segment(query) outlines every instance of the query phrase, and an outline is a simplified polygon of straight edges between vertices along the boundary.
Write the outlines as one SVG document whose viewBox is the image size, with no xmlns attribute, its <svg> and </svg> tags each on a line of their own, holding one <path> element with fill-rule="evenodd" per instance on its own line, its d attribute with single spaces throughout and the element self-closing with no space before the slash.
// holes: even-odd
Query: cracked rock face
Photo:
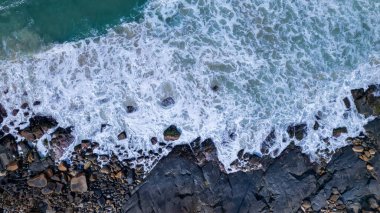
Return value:
<svg viewBox="0 0 380 213">
<path fill-rule="evenodd" d="M 171 154 L 161 160 L 138 190 L 127 200 L 124 209 L 128 212 L 266 212 L 270 211 L 277 212 L 295 212 L 306 207 L 315 211 L 325 210 L 332 206 L 342 212 L 350 211 L 355 207 L 350 204 L 363 202 L 363 198 L 370 197 L 380 198 L 380 186 L 378 180 L 373 178 L 367 171 L 366 162 L 358 158 L 358 154 L 353 152 L 351 147 L 346 147 L 337 152 L 327 165 L 323 173 L 318 173 L 316 164 L 311 163 L 306 155 L 302 154 L 299 148 L 292 146 L 286 149 L 277 159 L 273 160 L 262 170 L 227 174 L 221 171 L 217 161 L 207 161 L 202 164 L 197 164 L 199 153 L 186 144 L 174 148 Z M 375 167 L 380 168 L 380 161 L 373 159 Z"/>
</svg>

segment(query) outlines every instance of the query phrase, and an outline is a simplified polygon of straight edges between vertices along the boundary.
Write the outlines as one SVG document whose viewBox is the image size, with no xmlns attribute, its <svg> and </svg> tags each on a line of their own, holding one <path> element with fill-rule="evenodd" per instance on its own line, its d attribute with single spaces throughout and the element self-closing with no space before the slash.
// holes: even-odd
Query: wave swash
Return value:
<svg viewBox="0 0 380 213">
<path fill-rule="evenodd" d="M 54 44 L 46 50 L 14 59 L 0 60 L 0 89 L 10 91 L 0 96 L 0 102 L 11 110 L 24 102 L 41 101 L 41 106 L 34 108 L 34 113 L 53 116 L 63 126 L 73 126 L 77 142 L 83 139 L 90 139 L 100 143 L 99 153 L 108 153 L 115 149 L 115 145 L 125 146 L 125 151 L 117 156 L 121 159 L 139 156 L 138 149 L 157 151 L 158 146 L 150 143 L 151 136 L 163 140 L 163 131 L 172 123 L 181 129 L 181 138 L 175 144 L 188 143 L 198 137 L 213 139 L 217 147 L 220 160 L 228 168 L 240 149 L 261 155 L 261 144 L 272 131 L 275 137 L 268 154 L 275 156 L 291 142 L 287 132 L 288 125 L 303 123 L 307 124 L 307 135 L 300 141 L 295 142 L 314 160 L 346 144 L 345 138 L 359 134 L 367 120 L 352 110 L 347 110 L 343 102 L 343 97 L 350 97 L 350 90 L 380 82 L 380 5 L 379 1 L 361 0 L 340 1 L 336 0 L 306 1 L 200 0 L 151 0 L 144 8 L 142 20 L 123 24 L 110 30 L 106 35 L 63 44 Z M 333 128 L 347 127 L 348 132 L 325 143 L 323 139 L 331 137 Z M 28 122 L 20 112 L 16 117 L 9 116 L 6 121 Z M 169 107 L 162 107 L 161 101 L 170 96 L 175 102 Z M 128 138 L 122 141 L 117 141 L 117 133 L 126 130 Z M 317 115 L 320 119 L 318 131 L 313 129 Z M 133 106 L 138 110 L 128 114 L 128 106 Z M 100 131 L 101 124 L 108 124 L 104 131 Z"/>
</svg>

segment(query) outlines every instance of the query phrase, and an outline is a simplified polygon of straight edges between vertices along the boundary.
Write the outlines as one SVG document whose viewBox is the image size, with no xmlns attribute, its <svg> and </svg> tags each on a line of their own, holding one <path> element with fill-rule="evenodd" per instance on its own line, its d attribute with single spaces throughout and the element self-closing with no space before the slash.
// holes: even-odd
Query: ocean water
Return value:
<svg viewBox="0 0 380 213">
<path fill-rule="evenodd" d="M 179 140 L 171 143 L 176 144 L 188 143 L 198 137 L 213 139 L 217 147 L 220 160 L 228 168 L 240 149 L 257 154 L 278 155 L 291 141 L 286 130 L 289 125 L 303 123 L 307 124 L 307 134 L 302 141 L 294 141 L 314 160 L 328 156 L 336 149 L 347 144 L 346 138 L 358 135 L 369 118 L 364 118 L 353 109 L 347 110 L 343 102 L 343 97 L 348 97 L 353 105 L 350 90 L 380 82 L 380 0 L 347 0 L 294 1 L 270 0 L 149 0 L 141 10 L 142 18 L 134 21 L 125 21 L 108 29 L 106 33 L 65 42 L 66 37 L 31 53 L 5 58 L 0 61 L 0 89 L 9 93 L 0 95 L 0 102 L 10 109 L 17 107 L 23 102 L 42 101 L 41 105 L 33 108 L 34 113 L 54 116 L 61 126 L 73 126 L 76 140 L 90 139 L 100 143 L 99 153 L 116 153 L 120 159 L 138 157 L 140 148 L 146 153 L 151 150 L 157 151 L 160 146 L 151 144 L 150 137 L 156 137 L 162 142 L 164 129 L 173 124 L 180 128 L 182 134 Z M 348 132 L 336 138 L 332 137 L 333 128 L 347 127 Z M 5 123 L 13 121 L 27 122 L 27 118 L 20 114 L 6 119 Z M 261 148 L 268 135 L 272 136 L 268 152 L 262 153 Z M 161 101 L 169 97 L 174 98 L 175 105 L 162 108 Z M 128 138 L 122 141 L 117 141 L 117 134 L 126 130 Z M 135 106 L 138 110 L 128 114 L 128 106 Z M 316 119 L 321 127 L 317 130 L 313 129 Z M 100 132 L 102 123 L 109 125 Z M 69 149 L 64 157 L 69 157 Z M 126 148 L 120 151 L 119 146 Z"/>
<path fill-rule="evenodd" d="M 16 57 L 22 53 L 28 53 L 35 52 L 47 46 L 52 43 L 60 43 L 77 40 L 83 38 L 104 34 L 108 29 L 125 21 L 132 21 L 141 18 L 141 14 L 140 10 L 147 0 L 135 0 L 131 1 L 115 0 L 63 0 L 0 0 L 0 58 L 9 57 L 7 58 Z"/>
</svg>

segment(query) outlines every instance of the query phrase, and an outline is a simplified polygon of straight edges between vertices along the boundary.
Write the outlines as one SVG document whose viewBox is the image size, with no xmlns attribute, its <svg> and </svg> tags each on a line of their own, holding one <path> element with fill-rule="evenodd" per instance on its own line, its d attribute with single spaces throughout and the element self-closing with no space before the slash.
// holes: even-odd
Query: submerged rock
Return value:
<svg viewBox="0 0 380 213">
<path fill-rule="evenodd" d="M 260 150 L 262 154 L 268 154 L 270 150 L 270 148 L 274 145 L 276 141 L 275 141 L 276 139 L 275 130 L 272 130 L 270 133 L 262 143 L 261 146 L 261 150 Z"/>
<path fill-rule="evenodd" d="M 164 99 L 161 101 L 161 106 L 165 107 L 166 108 L 171 106 L 175 104 L 175 102 L 173 98 L 172 97 L 168 97 Z"/>
<path fill-rule="evenodd" d="M 74 137 L 75 136 L 71 135 L 71 129 L 70 127 L 65 129 L 63 128 L 57 128 L 55 132 L 52 134 L 52 138 L 50 142 L 51 144 L 51 150 L 50 152 L 54 159 L 58 159 L 62 156 L 68 146 L 69 147 L 74 141 Z"/>
<path fill-rule="evenodd" d="M 127 107 L 127 113 L 132 113 L 138 110 L 137 109 L 135 106 L 130 106 L 132 105 L 128 106 Z"/>
<path fill-rule="evenodd" d="M 332 135 L 335 137 L 339 137 L 340 136 L 344 133 L 347 133 L 348 132 L 346 127 L 341 127 L 333 129 Z"/>
<path fill-rule="evenodd" d="M 296 124 L 298 125 L 293 125 L 288 127 L 287 130 L 288 133 L 290 138 L 294 138 L 294 136 L 297 140 L 301 140 L 306 136 L 307 126 L 306 124 Z"/>
<path fill-rule="evenodd" d="M 122 140 L 126 139 L 127 136 L 125 131 L 122 132 L 118 134 L 120 135 L 117 136 L 118 140 Z"/>
<path fill-rule="evenodd" d="M 6 110 L 0 102 L 0 125 L 2 123 L 4 118 L 7 117 L 7 111 Z"/>
<path fill-rule="evenodd" d="M 164 140 L 167 141 L 174 141 L 179 139 L 181 134 L 179 129 L 174 125 L 170 125 L 164 132 L 163 134 L 164 136 Z"/>
</svg>

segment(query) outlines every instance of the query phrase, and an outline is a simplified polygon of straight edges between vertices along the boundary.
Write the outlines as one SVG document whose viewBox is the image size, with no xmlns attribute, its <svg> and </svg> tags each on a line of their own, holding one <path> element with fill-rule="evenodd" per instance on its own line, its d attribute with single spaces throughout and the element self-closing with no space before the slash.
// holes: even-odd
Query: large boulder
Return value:
<svg viewBox="0 0 380 213">
<path fill-rule="evenodd" d="M 76 177 L 74 177 L 71 179 L 70 186 L 71 191 L 75 192 L 82 193 L 86 192 L 88 190 L 86 178 L 84 174 L 81 174 Z"/>
<path fill-rule="evenodd" d="M 380 114 L 380 98 L 379 96 L 375 96 L 375 92 L 379 92 L 379 85 L 371 85 L 367 90 L 361 89 L 356 89 L 351 91 L 354 101 L 356 107 L 359 113 L 363 114 L 367 117 L 371 116 L 379 116 Z"/>
<path fill-rule="evenodd" d="M 163 134 L 164 136 L 164 140 L 167 141 L 173 141 L 178 140 L 181 134 L 180 130 L 174 125 L 170 125 L 164 132 Z"/>
<path fill-rule="evenodd" d="M 380 149 L 380 119 L 379 117 L 367 123 L 364 127 L 368 136 L 375 140 L 377 145 L 377 149 Z"/>
</svg>

